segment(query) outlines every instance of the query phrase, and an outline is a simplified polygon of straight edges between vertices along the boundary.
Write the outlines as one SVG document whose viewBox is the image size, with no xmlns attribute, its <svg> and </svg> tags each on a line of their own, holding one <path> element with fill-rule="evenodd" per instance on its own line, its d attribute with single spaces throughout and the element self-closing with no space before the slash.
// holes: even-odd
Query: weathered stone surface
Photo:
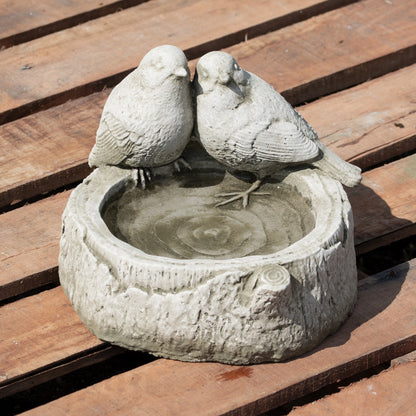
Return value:
<svg viewBox="0 0 416 416">
<path fill-rule="evenodd" d="M 309 169 L 284 173 L 264 186 L 272 195 L 255 198 L 245 211 L 237 203 L 215 208 L 215 194 L 233 186 L 244 188 L 246 183 L 214 170 L 208 174 L 212 181 L 198 181 L 212 168 L 208 165 L 198 172 L 201 160 L 196 159 L 191 173 L 168 179 L 156 181 L 153 189 L 140 191 L 133 171 L 110 167 L 97 168 L 72 194 L 64 213 L 59 268 L 61 284 L 75 309 L 89 329 L 100 338 L 127 348 L 146 351 L 156 355 L 188 361 L 216 361 L 235 364 L 243 364 L 282 360 L 302 353 L 312 348 L 341 324 L 352 310 L 356 296 L 356 272 L 351 208 L 341 184 L 318 171 Z M 292 234 L 282 231 L 284 224 L 291 230 L 290 220 L 298 230 Z M 280 197 L 282 206 L 273 213 L 273 205 Z M 280 229 L 282 235 L 270 243 L 270 238 Z M 130 214 L 133 229 L 128 227 L 126 219 Z M 281 217 L 287 210 L 292 212 L 284 221 Z M 273 229 L 273 218 L 280 225 Z M 159 204 L 153 203 L 159 195 Z"/>
<path fill-rule="evenodd" d="M 111 92 L 104 106 L 96 137 L 96 142 L 89 156 L 89 165 L 98 167 L 108 165 L 124 167 L 137 168 L 141 174 L 142 187 L 146 186 L 146 169 L 175 162 L 181 155 L 190 139 L 194 122 L 190 83 L 190 73 L 185 55 L 181 49 L 171 45 L 161 45 L 150 50 L 143 58 L 139 66 L 122 80 Z"/>
<path fill-rule="evenodd" d="M 243 200 L 243 205 L 248 205 L 247 194 L 252 194 L 267 176 L 287 167 L 302 164 L 307 164 L 323 171 L 329 176 L 350 187 L 357 185 L 361 180 L 361 169 L 341 159 L 320 141 L 317 134 L 305 119 L 270 85 L 258 76 L 242 69 L 231 55 L 222 51 L 212 51 L 199 58 L 193 83 L 196 96 L 196 133 L 201 143 L 209 154 L 232 172 L 237 170 L 251 172 L 257 179 L 250 188 L 241 194 L 232 196 Z M 233 199 L 228 199 L 223 204 Z"/>
</svg>

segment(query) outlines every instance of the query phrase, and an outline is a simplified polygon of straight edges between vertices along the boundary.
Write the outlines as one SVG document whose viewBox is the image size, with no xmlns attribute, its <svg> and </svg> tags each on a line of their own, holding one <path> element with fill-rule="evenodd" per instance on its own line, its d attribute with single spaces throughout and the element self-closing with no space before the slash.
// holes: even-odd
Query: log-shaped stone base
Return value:
<svg viewBox="0 0 416 416">
<path fill-rule="evenodd" d="M 191 172 L 167 179 L 156 179 L 152 188 L 144 190 L 138 189 L 134 171 L 110 167 L 99 168 L 74 190 L 64 213 L 59 264 L 60 279 L 65 292 L 84 323 L 99 338 L 130 349 L 147 351 L 155 355 L 188 361 L 216 361 L 235 364 L 244 364 L 283 360 L 309 350 L 338 328 L 352 310 L 356 297 L 356 271 L 351 208 L 341 184 L 317 171 L 308 169 L 290 172 L 275 177 L 259 190 L 271 195 L 252 195 L 248 208 L 242 209 L 240 201 L 215 209 L 216 193 L 248 188 L 248 184 L 205 166 L 203 170 L 196 168 Z"/>
</svg>

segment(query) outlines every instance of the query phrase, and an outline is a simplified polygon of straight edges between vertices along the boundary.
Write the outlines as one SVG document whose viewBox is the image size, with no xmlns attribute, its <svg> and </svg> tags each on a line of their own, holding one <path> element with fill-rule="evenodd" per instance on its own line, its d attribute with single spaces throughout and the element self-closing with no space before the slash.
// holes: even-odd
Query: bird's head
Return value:
<svg viewBox="0 0 416 416">
<path fill-rule="evenodd" d="M 249 74 L 240 68 L 235 59 L 228 53 L 217 51 L 213 51 L 200 58 L 196 68 L 196 78 L 199 85 L 200 93 L 207 93 L 213 90 L 216 85 L 225 86 L 241 97 L 244 97 L 245 86 L 248 84 Z"/>
<path fill-rule="evenodd" d="M 164 83 L 167 79 L 178 80 L 185 80 L 189 82 L 190 76 L 190 72 L 187 64 L 187 60 L 182 50 L 174 46 L 168 45 L 163 45 L 152 49 L 143 58 L 139 66 L 138 71 L 142 84 L 147 87 L 156 87 Z"/>
</svg>

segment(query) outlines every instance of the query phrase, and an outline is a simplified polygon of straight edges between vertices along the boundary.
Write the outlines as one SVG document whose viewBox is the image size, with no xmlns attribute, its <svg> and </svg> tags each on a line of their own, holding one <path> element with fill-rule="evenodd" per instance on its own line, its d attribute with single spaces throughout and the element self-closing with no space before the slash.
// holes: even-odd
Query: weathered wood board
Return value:
<svg viewBox="0 0 416 416">
<path fill-rule="evenodd" d="M 48 0 L 40 2 L 31 0 L 15 0 L 11 1 L 7 0 L 0 3 L 0 48 L 8 47 L 40 37 L 45 35 L 116 11 L 130 6 L 138 4 L 146 0 L 121 0 L 117 1 L 107 0 L 74 0 L 68 1 Z"/>
<path fill-rule="evenodd" d="M 345 160 L 358 166 L 364 170 L 416 149 L 416 102 L 414 98 L 416 94 L 416 64 L 331 95 L 297 108 L 307 120 L 311 120 L 321 139 L 327 146 Z M 381 100 L 380 97 L 389 97 Z"/>
<path fill-rule="evenodd" d="M 16 382 L 20 383 L 22 378 L 29 377 L 30 384 L 36 384 L 30 376 L 35 371 L 38 378 L 37 384 L 45 378 L 45 373 L 51 366 L 55 367 L 55 371 L 61 371 L 67 360 L 76 360 L 78 353 L 85 355 L 98 347 L 103 347 L 103 343 L 87 331 L 63 294 L 61 288 L 55 288 L 5 305 L 0 308 L 0 317 L 2 324 L 0 371 L 2 384 L 8 384 L 6 390 L 14 392 Z M 5 394 L 3 390 L 0 386 L 0 398 Z"/>
<path fill-rule="evenodd" d="M 26 288 L 32 288 L 48 282 L 57 280 L 57 263 L 61 216 L 70 192 L 65 192 L 60 194 L 0 215 L 0 245 L 2 249 L 0 265 L 0 300 L 12 296 L 23 293 Z M 415 233 L 416 215 L 416 155 L 413 155 L 364 173 L 362 184 L 348 191 L 353 210 L 355 222 L 355 242 L 360 253 L 362 253 Z"/>
<path fill-rule="evenodd" d="M 195 57 L 207 50 L 223 47 L 244 39 L 245 34 L 249 35 L 263 33 L 306 18 L 312 15 L 348 2 L 337 0 L 286 0 L 277 2 L 270 0 L 257 1 L 254 14 L 251 2 L 234 0 L 225 2 L 218 0 L 209 1 L 155 0 L 107 16 L 84 23 L 2 51 L 0 63 L 0 74 L 8 74 L 2 80 L 2 88 L 0 92 L 0 123 L 4 123 L 40 109 L 100 90 L 106 85 L 114 84 L 128 71 L 135 68 L 148 50 L 160 44 L 170 43 L 180 47 L 191 57 Z"/>
<path fill-rule="evenodd" d="M 364 411 L 366 416 L 412 416 L 415 414 L 416 400 L 416 362 L 410 362 L 398 366 L 393 369 L 389 369 L 378 375 L 361 381 L 347 387 L 340 392 L 329 396 L 300 408 L 296 409 L 289 413 L 289 416 L 325 416 L 334 415 L 343 416 L 356 415 L 360 414 Z"/>
<path fill-rule="evenodd" d="M 95 135 L 102 109 L 110 91 L 105 90 L 23 118 L 0 126 L 0 145 L 4 152 L 0 157 L 0 174 L 3 178 L 0 187 L 0 207 L 22 199 L 29 198 L 69 184 L 85 177 L 90 171 L 87 165 L 88 154 L 94 143 Z M 416 65 L 398 71 L 332 95 L 324 97 L 298 109 L 317 131 L 323 142 L 344 159 L 356 164 L 362 168 L 368 168 L 416 148 L 416 137 L 414 127 L 416 119 L 416 104 L 413 98 L 416 93 Z M 380 100 L 379 96 L 389 95 L 389 100 Z M 309 72 L 310 68 L 302 67 L 304 73 Z"/>
<path fill-rule="evenodd" d="M 170 360 L 161 359 L 102 382 L 32 410 L 27 414 L 34 415 L 122 415 L 129 413 L 144 415 L 162 414 L 171 415 L 259 414 L 306 394 L 412 350 L 416 347 L 416 325 L 413 314 L 416 291 L 416 260 L 362 282 L 356 307 L 352 315 L 339 331 L 325 340 L 321 346 L 305 356 L 282 363 L 257 365 L 241 367 L 212 363 L 186 363 Z M 64 331 L 54 330 L 64 337 Z"/>
<path fill-rule="evenodd" d="M 360 254 L 416 233 L 416 209 L 416 154 L 407 157 L 364 173 L 362 183 L 354 188 L 346 189 L 353 209 L 355 224 L 355 243 Z"/>
<path fill-rule="evenodd" d="M 92 365 L 124 352 L 99 340 L 87 331 L 59 287 L 46 290 L 45 285 L 58 283 L 57 264 L 62 213 L 72 187 L 90 172 L 86 162 L 94 140 L 102 108 L 112 86 L 133 68 L 150 48 L 165 42 L 184 48 L 193 71 L 198 57 L 212 49 L 224 49 L 235 56 L 243 68 L 261 76 L 285 96 L 317 130 L 323 142 L 343 158 L 365 169 L 362 185 L 347 191 L 354 211 L 356 252 L 368 259 L 388 244 L 416 234 L 416 30 L 416 8 L 413 0 L 392 1 L 378 0 L 260 0 L 254 8 L 251 1 L 187 0 L 73 0 L 69 1 L 47 0 L 40 2 L 16 0 L 0 3 L 0 210 L 0 407 L 7 416 L 17 413 L 3 405 L 2 397 L 8 396 L 4 403 L 33 395 L 32 386 L 39 390 L 60 385 L 62 375 L 75 376 L 78 369 L 93 371 Z M 416 259 L 360 281 L 358 304 L 349 320 L 319 347 L 307 355 L 284 363 L 239 367 L 211 363 L 195 364 L 158 359 L 100 382 L 53 401 L 46 393 L 46 405 L 27 411 L 28 415 L 209 414 L 249 415 L 260 414 L 366 370 L 393 359 L 394 366 L 379 375 L 363 380 L 312 404 L 293 410 L 291 414 L 368 414 L 409 415 L 414 413 L 414 353 L 416 346 L 414 303 L 416 287 Z M 408 237 L 406 249 L 414 244 Z"/>
<path fill-rule="evenodd" d="M 70 193 L 66 192 L 0 215 L 0 301 L 23 293 L 51 282 L 57 282 L 57 262 L 59 251 L 59 242 L 61 226 L 61 216 Z"/>
</svg>

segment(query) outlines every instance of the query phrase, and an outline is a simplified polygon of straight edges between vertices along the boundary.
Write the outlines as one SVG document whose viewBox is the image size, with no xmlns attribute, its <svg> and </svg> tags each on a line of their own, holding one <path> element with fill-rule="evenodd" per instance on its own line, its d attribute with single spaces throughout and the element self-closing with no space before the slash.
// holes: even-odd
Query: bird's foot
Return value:
<svg viewBox="0 0 416 416">
<path fill-rule="evenodd" d="M 183 158 L 182 157 L 172 162 L 174 163 L 174 167 L 177 172 L 181 172 L 182 168 L 184 168 L 188 170 L 192 170 L 192 168 L 190 164 Z"/>
<path fill-rule="evenodd" d="M 267 192 L 255 192 L 259 187 L 262 181 L 257 179 L 251 186 L 250 188 L 245 191 L 241 192 L 221 193 L 216 195 L 216 197 L 226 197 L 231 196 L 231 198 L 216 204 L 215 207 L 223 206 L 239 199 L 243 199 L 242 200 L 243 209 L 247 207 L 249 202 L 249 196 L 252 195 L 260 196 L 271 195 Z"/>
<path fill-rule="evenodd" d="M 249 196 L 252 195 L 261 196 L 270 195 L 270 193 L 266 192 L 249 192 L 245 191 L 243 192 L 221 193 L 214 196 L 218 197 L 222 197 L 231 196 L 233 197 L 226 200 L 216 204 L 215 207 L 217 207 L 222 206 L 235 201 L 242 198 L 242 202 L 243 208 L 247 208 L 249 200 Z"/>
<path fill-rule="evenodd" d="M 139 181 L 143 190 L 146 189 L 147 183 L 151 181 L 152 177 L 152 173 L 150 168 L 138 168 L 137 171 L 137 182 L 139 185 Z"/>
</svg>

